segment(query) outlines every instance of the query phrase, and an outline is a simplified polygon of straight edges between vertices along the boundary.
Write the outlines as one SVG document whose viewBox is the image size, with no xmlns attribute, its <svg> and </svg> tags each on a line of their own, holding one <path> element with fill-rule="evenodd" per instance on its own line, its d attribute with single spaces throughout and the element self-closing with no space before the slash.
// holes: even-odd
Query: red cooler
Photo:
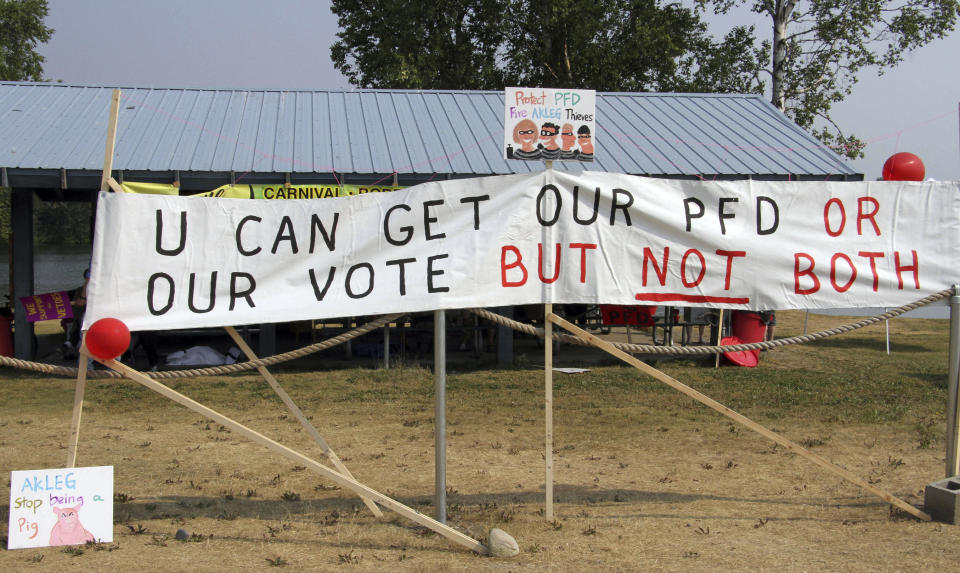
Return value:
<svg viewBox="0 0 960 573">
<path fill-rule="evenodd" d="M 772 317 L 771 313 L 763 313 L 747 311 L 733 311 L 731 320 L 732 335 L 744 343 L 762 342 L 765 338 L 767 326 L 771 321 Z M 747 359 L 734 361 L 737 365 L 754 367 L 758 364 L 760 349 L 735 353 Z"/>
</svg>

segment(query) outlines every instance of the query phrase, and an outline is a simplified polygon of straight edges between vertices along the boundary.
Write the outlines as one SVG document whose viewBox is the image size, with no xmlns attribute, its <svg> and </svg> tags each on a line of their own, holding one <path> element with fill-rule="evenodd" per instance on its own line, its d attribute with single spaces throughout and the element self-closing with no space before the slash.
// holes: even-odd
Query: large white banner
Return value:
<svg viewBox="0 0 960 573">
<path fill-rule="evenodd" d="M 85 325 L 104 317 L 120 318 L 133 330 L 171 329 L 459 308 L 544 303 L 662 304 L 750 309 L 798 309 L 897 306 L 960 282 L 960 185 L 956 182 L 703 182 L 663 180 L 593 172 L 571 173 L 549 170 L 541 173 L 428 183 L 397 192 L 313 201 L 281 201 L 100 194 Z"/>
</svg>

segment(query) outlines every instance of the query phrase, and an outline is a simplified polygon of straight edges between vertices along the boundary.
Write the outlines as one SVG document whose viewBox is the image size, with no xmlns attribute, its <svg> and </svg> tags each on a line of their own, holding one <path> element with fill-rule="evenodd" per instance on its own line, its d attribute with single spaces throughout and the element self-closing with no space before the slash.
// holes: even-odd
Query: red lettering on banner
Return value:
<svg viewBox="0 0 960 573">
<path fill-rule="evenodd" d="M 828 235 L 832 237 L 840 236 L 844 230 L 846 222 L 846 215 L 845 208 L 842 201 L 838 198 L 831 198 L 825 203 L 823 216 L 825 229 Z M 863 235 L 863 222 L 868 221 L 872 226 L 876 236 L 880 236 L 881 232 L 879 226 L 876 221 L 876 216 L 880 208 L 878 200 L 872 197 L 866 196 L 857 198 L 857 235 Z M 835 228 L 831 226 L 830 217 L 832 210 L 838 210 L 839 220 L 837 227 Z"/>
<path fill-rule="evenodd" d="M 715 254 L 727 257 L 724 286 L 724 290 L 729 290 L 730 288 L 731 277 L 733 261 L 734 257 L 746 257 L 746 251 L 735 251 L 717 250 Z"/>
<path fill-rule="evenodd" d="M 526 282 L 528 276 L 527 271 L 522 262 L 522 257 L 518 249 L 514 246 L 509 245 L 502 247 L 501 255 L 501 278 L 502 286 L 507 287 L 516 287 L 523 286 Z M 522 273 L 522 278 L 518 281 L 507 281 L 507 271 L 518 267 Z M 515 261 L 506 265 L 507 251 L 514 253 Z"/>
<path fill-rule="evenodd" d="M 813 256 L 803 252 L 794 254 L 795 263 L 794 268 L 794 290 L 796 294 L 808 295 L 815 293 L 820 289 L 821 283 L 815 271 L 815 261 Z M 842 253 L 836 253 L 831 256 L 830 263 L 830 284 L 837 293 L 844 293 L 854 285 L 859 271 L 856 263 L 849 255 Z M 895 271 L 897 276 L 899 290 L 904 290 L 904 274 L 912 273 L 915 290 L 920 290 L 919 265 L 917 251 L 913 250 L 909 252 L 912 259 L 912 264 L 901 263 L 901 252 L 894 252 Z M 879 273 L 877 267 L 877 260 L 885 257 L 885 253 L 877 252 L 859 251 L 857 255 L 868 260 L 872 278 L 872 290 L 876 293 L 879 289 Z M 839 261 L 843 261 L 851 274 L 844 284 L 840 284 L 837 279 L 837 272 Z M 806 288 L 801 288 L 801 279 L 809 279 L 810 286 Z"/>
<path fill-rule="evenodd" d="M 857 227 L 858 235 L 862 235 L 862 221 L 867 220 L 871 223 L 877 236 L 881 235 L 879 227 L 875 220 L 875 216 L 879 210 L 879 203 L 874 197 L 862 197 L 858 199 L 858 206 Z M 869 203 L 873 206 L 872 210 L 868 212 L 865 211 L 864 206 Z"/>
<path fill-rule="evenodd" d="M 827 201 L 824 207 L 824 223 L 827 234 L 832 237 L 837 237 L 842 233 L 846 220 L 846 216 L 844 207 L 841 201 L 836 198 L 832 198 Z M 839 207 L 840 219 L 839 229 L 835 231 L 831 229 L 829 217 L 831 205 L 835 205 Z"/>
<path fill-rule="evenodd" d="M 592 250 L 597 248 L 597 244 L 577 243 L 572 243 L 568 246 L 572 249 L 581 249 L 580 260 L 580 282 L 585 284 L 586 278 L 586 253 L 588 249 Z"/>
<path fill-rule="evenodd" d="M 868 258 L 873 280 L 872 287 L 874 292 L 878 292 L 879 280 L 879 275 L 877 271 L 876 262 L 876 258 L 884 258 L 884 253 L 880 252 L 872 252 L 860 251 L 857 256 Z"/>
<path fill-rule="evenodd" d="M 795 293 L 805 295 L 812 294 L 818 291 L 821 283 L 813 271 L 815 264 L 813 257 L 805 253 L 795 253 L 794 278 L 795 285 L 794 290 Z M 812 279 L 813 283 L 812 287 L 805 289 L 800 288 L 800 278 L 805 276 Z M 809 267 L 803 270 L 800 269 L 800 259 L 802 258 L 809 262 Z"/>
<path fill-rule="evenodd" d="M 902 275 L 903 271 L 913 271 L 915 288 L 919 290 L 920 288 L 919 275 L 919 265 L 916 250 L 911 251 L 913 262 L 912 266 L 901 266 L 900 255 L 899 251 L 894 253 L 895 267 L 898 279 L 898 287 L 901 291 L 904 287 L 904 283 Z"/>
<path fill-rule="evenodd" d="M 847 291 L 852 285 L 856 279 L 857 275 L 857 270 L 850 258 L 846 255 L 841 253 L 837 253 L 832 256 L 831 261 L 830 281 L 835 290 L 841 293 Z M 836 261 L 841 258 L 845 260 L 850 269 L 850 277 L 845 285 L 839 286 L 836 280 Z"/>
<path fill-rule="evenodd" d="M 555 282 L 558 279 L 560 271 L 561 251 L 561 245 L 559 242 L 555 245 L 554 268 L 554 272 L 552 278 L 546 279 L 542 271 L 543 263 L 543 247 L 542 243 L 538 245 L 538 272 L 539 278 L 543 283 L 548 284 Z"/>
<path fill-rule="evenodd" d="M 702 280 L 706 271 L 706 262 L 702 254 L 697 249 L 689 249 L 684 254 L 681 259 L 680 274 L 683 285 L 688 288 L 696 287 Z M 700 262 L 700 272 L 694 281 L 688 281 L 687 279 L 686 266 L 688 258 L 692 254 L 696 255 Z"/>
<path fill-rule="evenodd" d="M 501 248 L 501 284 L 505 287 L 518 287 L 526 284 L 528 277 L 528 273 L 523 261 L 522 253 L 516 246 L 508 245 Z M 545 284 L 549 284 L 558 280 L 562 271 L 561 250 L 561 244 L 556 244 L 555 251 L 554 274 L 551 278 L 545 277 L 542 270 L 543 262 L 543 244 L 538 243 L 538 279 Z M 597 249 L 598 245 L 590 243 L 569 243 L 569 249 L 580 249 L 580 257 L 579 282 L 586 283 L 586 263 L 587 251 Z M 507 273 L 513 269 L 518 269 L 521 274 L 520 280 L 508 280 Z M 508 253 L 513 255 L 513 259 L 508 262 Z"/>
<path fill-rule="evenodd" d="M 669 257 L 669 247 L 664 247 L 662 266 L 659 263 L 648 246 L 644 248 L 642 279 L 642 285 L 647 287 L 647 278 L 648 262 L 652 264 L 655 273 L 661 286 L 665 286 L 666 282 L 666 277 L 667 265 Z"/>
</svg>

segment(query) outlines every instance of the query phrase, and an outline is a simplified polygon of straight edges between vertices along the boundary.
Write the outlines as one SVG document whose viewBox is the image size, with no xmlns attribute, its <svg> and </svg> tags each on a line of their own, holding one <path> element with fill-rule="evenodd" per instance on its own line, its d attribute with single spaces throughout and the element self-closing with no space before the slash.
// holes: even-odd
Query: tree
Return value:
<svg viewBox="0 0 960 573">
<path fill-rule="evenodd" d="M 497 64 L 497 52 L 501 44 L 501 32 L 504 16 L 501 0 L 457 0 L 442 2 L 410 2 L 402 0 L 333 0 L 331 8 L 339 20 L 338 40 L 331 48 L 331 56 L 335 66 L 353 84 L 359 87 L 430 89 L 479 89 L 502 83 L 502 73 Z"/>
<path fill-rule="evenodd" d="M 44 57 L 35 51 L 37 46 L 48 41 L 54 30 L 43 25 L 48 12 L 47 0 L 0 0 L 0 80 L 13 81 L 27 80 L 34 81 L 43 81 L 43 67 Z"/>
<path fill-rule="evenodd" d="M 720 42 L 713 42 L 707 34 L 707 27 L 694 10 L 675 4 L 661 5 L 658 0 L 528 0 L 510 3 L 506 43 L 507 50 L 506 67 L 511 85 L 584 88 L 605 91 L 731 91 L 745 84 L 742 77 L 757 73 L 759 64 L 753 51 L 743 49 L 736 36 L 753 38 L 752 31 L 744 27 L 737 27 Z"/>
<path fill-rule="evenodd" d="M 903 61 L 904 54 L 945 36 L 954 29 L 960 10 L 960 0 L 747 0 L 698 0 L 702 6 L 712 4 L 716 13 L 726 13 L 736 6 L 746 5 L 755 13 L 768 17 L 772 25 L 772 40 L 762 45 L 772 48 L 772 56 L 767 71 L 770 79 L 772 103 L 800 126 L 812 130 L 813 134 L 840 153 L 852 158 L 863 157 L 863 142 L 851 135 L 845 135 L 830 116 L 831 107 L 850 94 L 861 70 L 874 67 L 880 74 Z M 825 127 L 816 128 L 817 122 Z"/>
<path fill-rule="evenodd" d="M 752 29 L 737 28 L 721 41 L 713 42 L 695 10 L 674 4 L 662 5 L 656 0 L 460 0 L 432 3 L 412 3 L 401 0 L 332 0 L 332 10 L 338 17 L 341 30 L 331 52 L 335 66 L 355 85 L 362 87 L 435 89 L 502 89 L 505 85 L 584 88 L 606 91 L 730 91 L 760 85 L 752 80 L 766 59 L 763 50 L 754 50 Z"/>
</svg>

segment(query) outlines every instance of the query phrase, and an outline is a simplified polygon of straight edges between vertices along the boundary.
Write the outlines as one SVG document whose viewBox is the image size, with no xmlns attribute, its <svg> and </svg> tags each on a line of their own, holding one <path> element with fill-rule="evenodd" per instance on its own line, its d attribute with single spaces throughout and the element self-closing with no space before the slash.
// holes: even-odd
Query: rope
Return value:
<svg viewBox="0 0 960 573">
<path fill-rule="evenodd" d="M 949 288 L 875 316 L 853 323 L 813 333 L 769 341 L 723 346 L 668 346 L 632 344 L 613 342 L 614 347 L 629 353 L 664 355 L 700 355 L 751 350 L 766 350 L 778 347 L 809 342 L 848 332 L 890 319 L 915 309 L 948 297 L 953 294 L 953 289 Z M 544 338 L 544 329 L 531 326 L 483 309 L 473 308 L 470 312 L 499 324 L 527 334 Z M 589 342 L 565 333 L 554 333 L 552 338 L 557 341 L 584 346 L 590 346 Z"/>
<path fill-rule="evenodd" d="M 197 369 L 175 370 L 143 373 L 154 379 L 166 379 L 227 374 L 251 370 L 295 359 L 330 348 L 379 328 L 403 316 L 404 312 L 383 316 L 351 330 L 323 341 L 284 353 L 240 363 Z M 50 374 L 77 377 L 78 369 L 74 367 L 65 367 L 16 359 L 8 357 L 0 356 L 0 365 Z M 112 370 L 88 370 L 87 378 L 122 378 L 122 375 Z"/>
<path fill-rule="evenodd" d="M 856 322 L 813 333 L 769 341 L 725 346 L 667 346 L 611 343 L 617 348 L 628 353 L 662 355 L 701 355 L 752 350 L 765 350 L 790 345 L 810 342 L 848 332 L 881 322 L 951 296 L 954 291 L 950 288 L 930 295 L 878 315 Z M 143 373 L 154 379 L 167 379 L 228 374 L 251 370 L 292 360 L 330 348 L 384 326 L 403 316 L 405 312 L 383 316 L 351 330 L 323 341 L 284 353 L 240 363 L 197 369 L 175 370 Z M 0 355 L 0 365 L 48 374 L 76 377 L 79 369 L 22 360 Z M 481 317 L 522 333 L 543 338 L 543 329 L 519 322 L 484 309 L 474 308 L 467 310 Z M 591 346 L 587 342 L 569 334 L 553 333 L 553 340 L 584 346 Z M 88 370 L 87 378 L 123 378 L 121 374 L 111 370 Z"/>
</svg>

